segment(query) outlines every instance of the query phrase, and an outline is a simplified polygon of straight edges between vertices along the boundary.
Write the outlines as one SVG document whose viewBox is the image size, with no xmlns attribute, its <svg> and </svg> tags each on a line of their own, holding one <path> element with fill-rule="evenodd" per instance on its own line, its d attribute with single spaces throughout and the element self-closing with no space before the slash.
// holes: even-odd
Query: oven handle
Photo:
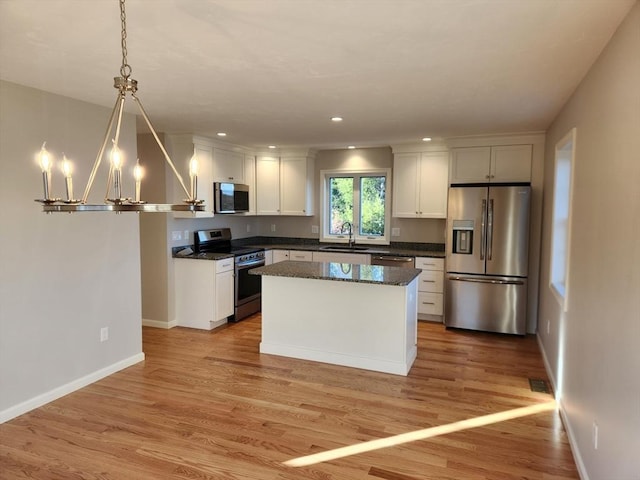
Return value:
<svg viewBox="0 0 640 480">
<path fill-rule="evenodd" d="M 264 260 L 259 260 L 257 261 L 250 262 L 244 263 L 240 263 L 236 264 L 236 269 L 240 269 L 252 268 L 262 266 L 266 265 Z"/>
</svg>

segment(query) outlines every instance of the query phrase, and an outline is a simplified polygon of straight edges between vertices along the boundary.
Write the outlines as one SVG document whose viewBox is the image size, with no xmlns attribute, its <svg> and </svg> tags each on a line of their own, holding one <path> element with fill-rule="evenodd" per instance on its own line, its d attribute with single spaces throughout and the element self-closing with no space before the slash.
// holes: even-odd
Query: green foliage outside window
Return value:
<svg viewBox="0 0 640 480">
<path fill-rule="evenodd" d="M 360 182 L 359 189 L 359 208 L 360 218 L 355 220 L 359 225 L 359 234 L 369 236 L 384 236 L 385 215 L 386 177 L 382 176 L 364 176 L 359 178 Z M 354 223 L 354 177 L 330 177 L 330 210 L 331 214 L 330 225 L 330 234 L 335 235 L 344 234 L 348 231 L 342 229 L 345 222 Z"/>
</svg>

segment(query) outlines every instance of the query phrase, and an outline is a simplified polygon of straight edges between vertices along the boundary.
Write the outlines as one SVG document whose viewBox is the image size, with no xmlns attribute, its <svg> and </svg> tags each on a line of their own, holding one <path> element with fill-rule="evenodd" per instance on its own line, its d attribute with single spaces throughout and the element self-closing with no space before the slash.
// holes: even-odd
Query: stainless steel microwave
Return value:
<svg viewBox="0 0 640 480">
<path fill-rule="evenodd" d="M 249 211 L 249 186 L 244 184 L 231 183 L 225 182 L 214 182 L 214 213 L 240 213 Z"/>
</svg>

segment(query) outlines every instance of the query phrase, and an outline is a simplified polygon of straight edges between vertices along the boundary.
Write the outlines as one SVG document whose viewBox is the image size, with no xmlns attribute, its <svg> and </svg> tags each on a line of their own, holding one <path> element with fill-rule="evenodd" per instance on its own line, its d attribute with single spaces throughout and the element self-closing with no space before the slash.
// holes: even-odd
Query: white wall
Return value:
<svg viewBox="0 0 640 480">
<path fill-rule="evenodd" d="M 95 158 L 107 124 L 109 109 L 5 82 L 0 82 L 0 256 L 0 421 L 5 421 L 143 358 L 141 340 L 141 315 L 139 238 L 138 217 L 134 214 L 82 213 L 45 215 L 33 200 L 43 196 L 42 178 L 35 156 L 44 140 L 51 153 L 58 157 L 64 152 L 75 164 L 74 180 L 77 196 L 81 196 L 91 166 Z M 120 147 L 126 152 L 136 152 L 135 118 L 125 115 Z M 64 186 L 58 163 L 53 172 L 53 193 L 64 196 Z M 91 198 L 100 202 L 105 190 L 104 176 L 99 176 Z M 100 343 L 101 327 L 109 327 L 109 341 Z"/>
<path fill-rule="evenodd" d="M 540 291 L 539 338 L 559 396 L 578 466 L 584 479 L 612 479 L 623 480 L 640 479 L 640 3 L 637 3 L 547 132 L 544 188 L 545 194 Z M 569 281 L 570 285 L 568 310 L 564 316 L 549 288 L 550 237 L 555 144 L 573 127 L 577 128 L 573 217 Z M 599 443 L 597 451 L 592 444 L 593 421 L 598 425 Z M 550 333 L 545 333 L 549 321 Z"/>
</svg>

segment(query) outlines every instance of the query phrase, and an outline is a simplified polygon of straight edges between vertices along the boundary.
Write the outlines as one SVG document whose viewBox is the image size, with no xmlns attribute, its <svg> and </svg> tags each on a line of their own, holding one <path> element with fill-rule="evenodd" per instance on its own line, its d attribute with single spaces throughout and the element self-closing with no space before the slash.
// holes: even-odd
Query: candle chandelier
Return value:
<svg viewBox="0 0 640 480">
<path fill-rule="evenodd" d="M 137 95 L 137 81 L 130 77 L 132 70 L 127 60 L 125 0 L 119 0 L 120 7 L 122 62 L 120 69 L 120 76 L 114 78 L 114 86 L 118 91 L 117 98 L 109 120 L 107 130 L 88 179 L 82 198 L 74 199 L 72 176 L 72 166 L 64 154 L 61 167 L 65 179 L 66 191 L 66 200 L 50 196 L 52 159 L 44 142 L 38 155 L 43 178 L 44 198 L 35 201 L 42 203 L 44 213 L 94 211 L 133 212 L 205 211 L 203 200 L 197 200 L 197 180 L 198 166 L 195 152 L 189 163 L 190 188 L 188 189 L 157 134 Z M 122 154 L 118 146 L 125 100 L 127 93 L 131 95 L 162 153 L 187 197 L 181 204 L 151 204 L 141 200 L 141 181 L 144 173 L 138 162 L 134 168 L 135 192 L 134 198 L 123 198 L 121 176 L 123 160 Z M 88 204 L 87 200 L 109 141 L 111 141 L 110 164 L 104 204 Z M 114 196 L 108 198 L 112 190 Z"/>
</svg>

